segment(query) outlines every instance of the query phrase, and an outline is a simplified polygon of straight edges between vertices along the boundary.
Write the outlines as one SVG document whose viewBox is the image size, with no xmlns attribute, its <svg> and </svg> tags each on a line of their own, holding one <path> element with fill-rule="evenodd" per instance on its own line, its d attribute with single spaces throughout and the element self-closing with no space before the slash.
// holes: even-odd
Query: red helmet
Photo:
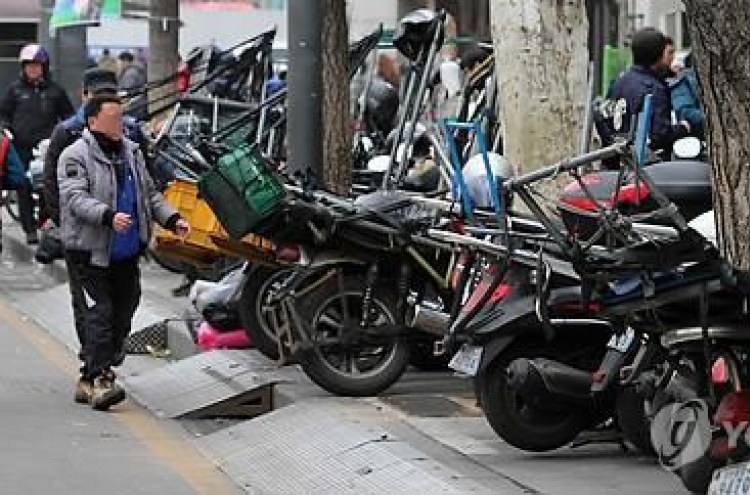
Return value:
<svg viewBox="0 0 750 495">
<path fill-rule="evenodd" d="M 46 65 L 49 63 L 49 55 L 45 48 L 37 44 L 28 44 L 22 48 L 19 54 L 19 62 L 22 64 L 29 62 L 37 62 Z"/>
</svg>

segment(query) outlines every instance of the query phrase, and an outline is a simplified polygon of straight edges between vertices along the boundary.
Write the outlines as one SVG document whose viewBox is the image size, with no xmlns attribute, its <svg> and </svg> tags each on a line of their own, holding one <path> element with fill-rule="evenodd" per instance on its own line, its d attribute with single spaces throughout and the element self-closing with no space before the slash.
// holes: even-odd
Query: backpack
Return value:
<svg viewBox="0 0 750 495">
<path fill-rule="evenodd" d="M 0 178 L 2 181 L 2 189 L 7 190 L 15 190 L 20 189 L 28 185 L 28 180 L 25 167 L 13 145 L 11 136 L 8 132 L 4 130 L 0 132 Z"/>
</svg>

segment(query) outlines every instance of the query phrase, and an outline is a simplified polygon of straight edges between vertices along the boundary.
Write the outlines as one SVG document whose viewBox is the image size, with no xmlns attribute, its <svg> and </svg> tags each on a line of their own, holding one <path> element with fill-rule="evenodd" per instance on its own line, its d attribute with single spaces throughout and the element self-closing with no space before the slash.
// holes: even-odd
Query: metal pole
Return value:
<svg viewBox="0 0 750 495">
<path fill-rule="evenodd" d="M 593 102 L 595 95 L 595 82 L 596 78 L 594 73 L 595 65 L 593 61 L 589 63 L 588 70 L 588 81 L 587 98 L 585 108 L 584 125 L 582 131 L 581 141 L 579 151 L 581 155 L 587 153 L 590 149 L 590 145 L 593 122 Z"/>
<path fill-rule="evenodd" d="M 290 0 L 288 7 L 288 25 L 295 27 L 288 32 L 289 60 L 288 83 L 288 127 L 289 161 L 288 166 L 291 172 L 300 172 L 310 169 L 318 181 L 322 181 L 323 174 L 322 124 L 322 61 L 321 50 L 322 10 L 319 1 L 301 0 Z"/>
</svg>

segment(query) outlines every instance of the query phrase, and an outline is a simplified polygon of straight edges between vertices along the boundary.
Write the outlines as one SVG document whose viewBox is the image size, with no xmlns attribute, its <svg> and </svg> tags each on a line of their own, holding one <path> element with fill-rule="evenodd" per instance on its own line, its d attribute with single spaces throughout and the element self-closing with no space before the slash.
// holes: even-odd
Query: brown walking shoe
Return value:
<svg viewBox="0 0 750 495">
<path fill-rule="evenodd" d="M 126 396 L 125 391 L 115 383 L 113 374 L 106 373 L 98 377 L 94 380 L 90 404 L 95 410 L 106 411 L 111 407 L 125 400 Z"/>
<path fill-rule="evenodd" d="M 79 404 L 90 404 L 91 402 L 93 391 L 93 381 L 80 377 L 76 385 L 74 396 L 74 401 Z"/>
</svg>

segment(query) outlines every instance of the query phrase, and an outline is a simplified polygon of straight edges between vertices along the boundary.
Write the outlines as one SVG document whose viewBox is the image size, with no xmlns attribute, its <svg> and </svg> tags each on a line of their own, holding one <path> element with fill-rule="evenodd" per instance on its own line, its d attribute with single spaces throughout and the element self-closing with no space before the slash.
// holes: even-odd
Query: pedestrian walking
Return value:
<svg viewBox="0 0 750 495">
<path fill-rule="evenodd" d="M 135 62 L 134 56 L 128 52 L 121 52 L 118 58 L 120 67 L 118 79 L 119 83 L 119 89 L 127 94 L 131 98 L 130 109 L 128 114 L 140 121 L 146 120 L 148 113 L 146 95 L 147 74 L 144 67 Z"/>
<path fill-rule="evenodd" d="M 85 112 L 87 127 L 80 138 L 62 152 L 57 169 L 60 192 L 60 216 L 63 246 L 80 279 L 80 298 L 84 302 L 83 315 L 84 336 L 86 349 L 82 374 L 76 386 L 76 399 L 84 399 L 96 409 L 105 410 L 125 399 L 125 392 L 117 383 L 112 368 L 117 365 L 140 298 L 140 276 L 138 261 L 149 241 L 154 221 L 179 235 L 187 235 L 190 227 L 157 191 L 146 168 L 142 154 L 137 144 L 123 136 L 122 104 L 115 95 L 94 96 L 86 105 Z"/>
<path fill-rule="evenodd" d="M 94 68 L 84 72 L 82 92 L 82 105 L 74 115 L 57 125 L 52 134 L 45 159 L 43 175 L 45 212 L 56 227 L 60 227 L 60 202 L 57 169 L 60 156 L 64 150 L 82 136 L 86 124 L 84 112 L 86 104 L 95 96 L 117 96 L 117 81 L 115 72 Z M 65 253 L 63 253 L 67 269 L 75 327 L 80 347 L 79 356 L 82 362 L 81 373 L 85 374 L 85 356 L 87 352 L 84 321 L 85 303 L 76 266 Z M 127 138 L 143 146 L 144 137 L 137 123 L 131 119 L 125 119 L 124 133 Z M 81 403 L 87 403 L 89 399 L 85 389 L 76 390 L 75 401 Z M 123 355 L 122 350 L 115 359 L 115 363 L 121 362 Z M 45 242 L 41 242 L 40 249 L 45 248 Z"/>
<path fill-rule="evenodd" d="M 108 48 L 104 48 L 101 55 L 97 61 L 98 68 L 107 71 L 111 72 L 116 73 L 118 68 L 117 60 L 112 56 Z"/>
</svg>

